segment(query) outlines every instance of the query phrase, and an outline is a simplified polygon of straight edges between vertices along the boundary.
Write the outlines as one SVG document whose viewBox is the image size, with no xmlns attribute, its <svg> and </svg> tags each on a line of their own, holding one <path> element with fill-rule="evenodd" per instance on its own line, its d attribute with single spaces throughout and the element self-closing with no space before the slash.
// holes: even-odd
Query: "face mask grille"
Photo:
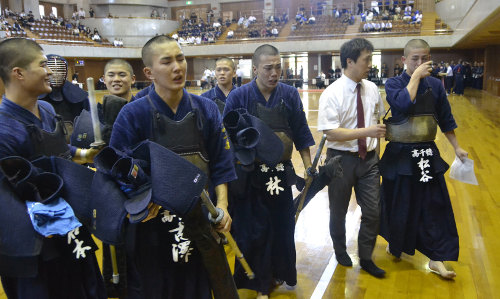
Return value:
<svg viewBox="0 0 500 299">
<path fill-rule="evenodd" d="M 63 58 L 59 56 L 55 55 L 53 56 L 51 55 L 48 59 L 48 67 L 52 70 L 53 74 L 50 77 L 50 83 L 52 87 L 61 87 L 64 83 L 66 79 L 67 75 L 67 61 Z"/>
</svg>

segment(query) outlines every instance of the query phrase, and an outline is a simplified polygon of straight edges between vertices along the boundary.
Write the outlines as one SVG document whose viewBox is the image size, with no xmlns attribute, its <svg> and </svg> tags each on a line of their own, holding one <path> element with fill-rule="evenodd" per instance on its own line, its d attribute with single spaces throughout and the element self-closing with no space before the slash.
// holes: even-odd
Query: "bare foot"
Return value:
<svg viewBox="0 0 500 299">
<path fill-rule="evenodd" d="M 429 263 L 429 267 L 430 271 L 441 276 L 442 277 L 446 279 L 454 279 L 456 276 L 456 272 L 447 270 L 443 262 L 441 261 L 436 261 L 430 260 Z"/>
<path fill-rule="evenodd" d="M 258 292 L 256 299 L 267 299 L 270 297 L 267 295 L 263 295 L 262 293 Z"/>
</svg>

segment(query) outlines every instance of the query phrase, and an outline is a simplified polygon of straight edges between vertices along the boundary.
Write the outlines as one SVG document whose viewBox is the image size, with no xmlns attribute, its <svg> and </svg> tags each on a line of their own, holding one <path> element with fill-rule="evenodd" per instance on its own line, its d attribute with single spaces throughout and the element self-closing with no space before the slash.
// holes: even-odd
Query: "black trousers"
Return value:
<svg viewBox="0 0 500 299">
<path fill-rule="evenodd" d="M 330 232 L 336 254 L 346 252 L 346 240 L 345 219 L 353 187 L 356 195 L 356 200 L 362 211 L 361 222 L 358 238 L 358 245 L 359 257 L 362 259 L 371 259 L 373 250 L 379 230 L 380 212 L 380 175 L 378 165 L 379 158 L 375 151 L 369 152 L 364 160 L 352 153 L 332 149 L 328 149 L 327 154 L 327 160 L 338 155 L 342 156 L 341 163 L 343 170 L 343 177 L 333 179 L 328 188 L 330 213 Z"/>
</svg>

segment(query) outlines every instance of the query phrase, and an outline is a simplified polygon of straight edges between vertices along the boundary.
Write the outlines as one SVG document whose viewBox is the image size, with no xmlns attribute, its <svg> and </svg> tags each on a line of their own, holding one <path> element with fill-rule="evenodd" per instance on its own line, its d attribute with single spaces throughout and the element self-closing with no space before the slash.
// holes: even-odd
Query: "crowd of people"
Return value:
<svg viewBox="0 0 500 299">
<path fill-rule="evenodd" d="M 215 21 L 211 24 L 207 22 L 201 18 L 198 18 L 195 13 L 188 19 L 183 19 L 181 27 L 171 36 L 175 39 L 180 43 L 184 45 L 192 44 L 196 45 L 204 43 L 214 43 L 222 34 L 225 29 L 222 24 L 222 19 L 214 20 Z"/>
</svg>

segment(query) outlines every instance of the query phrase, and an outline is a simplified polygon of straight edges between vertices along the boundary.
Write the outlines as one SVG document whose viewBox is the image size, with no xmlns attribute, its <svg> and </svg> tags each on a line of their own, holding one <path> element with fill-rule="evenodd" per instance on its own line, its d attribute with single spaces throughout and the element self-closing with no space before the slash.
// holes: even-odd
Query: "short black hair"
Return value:
<svg viewBox="0 0 500 299">
<path fill-rule="evenodd" d="M 0 42 L 0 77 L 6 86 L 9 83 L 10 79 L 9 75 L 14 67 L 26 68 L 33 62 L 36 56 L 43 51 L 41 46 L 33 40 L 24 38 L 10 38 Z"/>
<path fill-rule="evenodd" d="M 119 65 L 125 67 L 129 73 L 130 76 L 134 76 L 134 74 L 132 66 L 126 61 L 122 59 L 118 59 L 116 58 L 107 62 L 104 68 L 104 73 L 105 75 L 107 71 L 110 66 L 115 65 Z"/>
<path fill-rule="evenodd" d="M 145 42 L 147 43 L 143 46 L 141 54 L 143 62 L 145 66 L 150 67 L 152 63 L 151 59 L 153 47 L 155 45 L 164 43 L 169 42 L 176 42 L 177 44 L 177 41 L 171 37 L 166 35 L 158 35 Z"/>
<path fill-rule="evenodd" d="M 260 57 L 264 55 L 271 56 L 279 56 L 280 54 L 279 50 L 275 47 L 271 45 L 267 44 L 266 44 L 259 46 L 255 51 L 252 58 L 252 64 L 257 67 L 260 62 Z"/>
<path fill-rule="evenodd" d="M 233 60 L 227 57 L 221 57 L 216 60 L 216 64 L 220 61 L 224 61 L 228 62 L 231 67 L 233 70 L 234 72 L 235 68 L 235 64 Z"/>
<path fill-rule="evenodd" d="M 363 50 L 366 50 L 373 53 L 374 48 L 371 42 L 363 38 L 355 38 L 345 43 L 341 46 L 340 53 L 341 65 L 343 69 L 347 69 L 347 59 L 349 58 L 356 62 L 360 55 Z"/>
<path fill-rule="evenodd" d="M 429 45 L 425 40 L 421 39 L 413 39 L 409 41 L 408 41 L 404 48 L 404 57 L 407 57 L 410 53 L 411 50 L 416 49 L 429 49 L 430 51 L 430 47 Z"/>
</svg>

